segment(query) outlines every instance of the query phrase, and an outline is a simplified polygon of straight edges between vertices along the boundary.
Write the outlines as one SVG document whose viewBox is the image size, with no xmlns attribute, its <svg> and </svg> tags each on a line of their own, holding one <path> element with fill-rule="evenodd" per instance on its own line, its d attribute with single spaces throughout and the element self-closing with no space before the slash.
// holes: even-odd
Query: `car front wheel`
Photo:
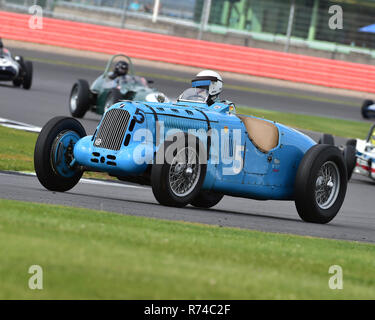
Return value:
<svg viewBox="0 0 375 320">
<path fill-rule="evenodd" d="M 35 146 L 34 155 L 34 166 L 37 177 L 41 184 L 47 189 L 53 191 L 59 191 L 63 192 L 71 189 L 77 184 L 82 176 L 83 172 L 74 165 L 73 149 L 76 142 L 86 135 L 85 129 L 78 121 L 72 118 L 64 117 L 55 117 L 48 122 L 42 129 L 39 135 Z"/>
<path fill-rule="evenodd" d="M 347 171 L 345 162 L 341 151 L 337 147 L 321 144 L 312 147 L 304 156 L 299 166 L 296 177 L 295 184 L 295 204 L 299 215 L 304 221 L 323 224 L 329 222 L 336 216 L 342 205 L 346 194 L 347 184 Z"/>
</svg>

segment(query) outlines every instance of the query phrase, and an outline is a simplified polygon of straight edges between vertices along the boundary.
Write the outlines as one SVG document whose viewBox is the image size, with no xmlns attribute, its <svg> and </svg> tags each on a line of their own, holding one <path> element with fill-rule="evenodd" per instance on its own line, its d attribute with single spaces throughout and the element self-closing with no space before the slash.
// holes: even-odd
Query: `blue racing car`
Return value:
<svg viewBox="0 0 375 320">
<path fill-rule="evenodd" d="M 237 114 L 233 103 L 217 99 L 222 87 L 221 77 L 213 72 L 201 72 L 192 82 L 192 88 L 185 90 L 176 103 L 152 103 L 129 101 L 118 102 L 106 111 L 93 135 L 87 136 L 84 128 L 76 119 L 64 117 L 53 118 L 44 126 L 36 142 L 34 160 L 37 177 L 46 189 L 56 191 L 67 191 L 78 183 L 84 171 L 95 171 L 106 172 L 122 180 L 151 185 L 154 196 L 161 205 L 181 207 L 190 204 L 197 207 L 209 208 L 217 204 L 225 195 L 260 200 L 294 200 L 300 218 L 306 221 L 318 223 L 327 223 L 333 219 L 341 208 L 347 190 L 347 170 L 342 152 L 335 146 L 315 143 L 312 139 L 297 131 L 275 122 L 251 116 Z"/>
</svg>

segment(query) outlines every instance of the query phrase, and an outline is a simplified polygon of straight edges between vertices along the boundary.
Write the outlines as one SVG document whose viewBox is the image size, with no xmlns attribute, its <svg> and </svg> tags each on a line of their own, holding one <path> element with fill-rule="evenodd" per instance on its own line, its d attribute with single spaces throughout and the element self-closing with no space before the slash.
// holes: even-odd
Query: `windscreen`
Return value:
<svg viewBox="0 0 375 320">
<path fill-rule="evenodd" d="M 10 54 L 9 50 L 8 50 L 4 48 L 5 49 L 0 49 L 0 57 L 4 57 L 3 58 L 11 56 L 10 55 Z"/>
<path fill-rule="evenodd" d="M 209 93 L 208 95 L 208 90 L 200 88 L 189 88 L 182 93 L 178 100 L 181 101 L 189 101 L 193 102 L 206 103 Z"/>
</svg>

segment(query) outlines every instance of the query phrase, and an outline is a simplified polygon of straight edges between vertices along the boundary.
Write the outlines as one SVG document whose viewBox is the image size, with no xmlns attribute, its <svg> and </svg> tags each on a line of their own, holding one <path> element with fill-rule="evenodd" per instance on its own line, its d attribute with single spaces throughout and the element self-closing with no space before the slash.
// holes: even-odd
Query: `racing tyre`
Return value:
<svg viewBox="0 0 375 320">
<path fill-rule="evenodd" d="M 357 140 L 355 139 L 350 139 L 346 142 L 346 146 L 352 146 L 356 148 L 357 142 Z"/>
<path fill-rule="evenodd" d="M 25 65 L 24 60 L 22 56 L 16 56 L 15 55 L 14 60 L 18 62 L 24 72 L 25 69 Z M 12 81 L 14 86 L 16 87 L 20 87 L 22 84 L 23 82 L 22 75 L 21 78 L 17 78 Z"/>
<path fill-rule="evenodd" d="M 72 164 L 73 158 L 73 149 L 76 142 L 86 135 L 85 129 L 77 120 L 67 117 L 55 117 L 48 122 L 42 129 L 39 135 L 35 146 L 34 155 L 34 165 L 36 174 L 41 184 L 47 189 L 53 191 L 58 191 L 63 192 L 71 189 L 77 184 L 84 173 Z"/>
<path fill-rule="evenodd" d="M 206 191 L 202 190 L 197 196 L 191 203 L 192 206 L 203 208 L 210 208 L 214 206 L 220 202 L 224 196 L 223 194 L 217 193 L 213 191 Z"/>
<path fill-rule="evenodd" d="M 369 106 L 374 104 L 374 101 L 370 100 L 365 100 L 362 105 L 361 109 L 361 113 L 363 118 L 368 119 L 370 118 L 368 112 L 368 108 Z"/>
<path fill-rule="evenodd" d="M 122 95 L 118 89 L 112 89 L 108 94 L 105 103 L 104 108 L 104 112 L 105 112 L 113 105 L 118 102 L 122 100 Z"/>
<path fill-rule="evenodd" d="M 15 79 L 11 82 L 13 82 L 13 86 L 18 87 L 20 87 L 22 83 L 22 80 L 17 78 L 18 79 Z"/>
<path fill-rule="evenodd" d="M 330 134 L 323 134 L 319 140 L 318 144 L 323 144 L 332 145 L 334 146 L 335 144 L 334 137 Z"/>
<path fill-rule="evenodd" d="M 69 107 L 71 115 L 76 118 L 82 118 L 88 110 L 90 106 L 90 90 L 88 82 L 85 80 L 80 79 L 73 85 L 70 96 L 69 103 Z"/>
<path fill-rule="evenodd" d="M 152 165 L 151 178 L 151 184 L 153 193 L 157 201 L 162 205 L 178 207 L 183 207 L 192 202 L 198 196 L 206 174 L 207 164 L 207 159 L 205 151 L 199 142 L 198 138 L 185 134 L 179 136 L 173 141 L 166 141 L 156 154 L 156 163 Z"/>
<path fill-rule="evenodd" d="M 348 181 L 351 179 L 354 169 L 356 165 L 356 147 L 355 147 L 352 145 L 347 145 L 344 150 L 344 158 L 346 163 L 347 173 L 347 177 Z"/>
<path fill-rule="evenodd" d="M 24 72 L 24 77 L 22 83 L 22 87 L 27 90 L 29 90 L 30 89 L 32 84 L 33 70 L 33 65 L 31 61 L 25 61 L 24 64 L 25 71 Z"/>
<path fill-rule="evenodd" d="M 303 221 L 323 224 L 329 222 L 336 216 L 342 205 L 345 198 L 347 187 L 347 170 L 342 153 L 337 147 L 324 144 L 317 144 L 307 151 L 300 164 L 297 173 L 295 183 L 295 203 L 298 213 Z"/>
</svg>

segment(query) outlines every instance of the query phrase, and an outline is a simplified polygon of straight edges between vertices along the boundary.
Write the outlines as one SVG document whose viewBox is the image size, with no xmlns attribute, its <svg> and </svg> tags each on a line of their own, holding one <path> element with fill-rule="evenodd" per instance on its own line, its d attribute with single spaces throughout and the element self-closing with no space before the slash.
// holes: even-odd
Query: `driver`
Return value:
<svg viewBox="0 0 375 320">
<path fill-rule="evenodd" d="M 114 80 L 119 77 L 123 77 L 125 80 L 126 75 L 128 74 L 129 66 L 127 62 L 123 60 L 119 60 L 115 65 L 112 74 L 108 77 L 110 77 L 110 79 Z"/>
<path fill-rule="evenodd" d="M 222 78 L 217 72 L 210 70 L 205 70 L 200 72 L 199 72 L 196 76 L 192 81 L 192 87 L 194 88 L 198 88 L 207 90 L 209 95 L 208 98 L 207 103 L 208 105 L 212 105 L 214 103 L 219 100 L 219 96 L 222 91 L 223 83 Z"/>
</svg>

